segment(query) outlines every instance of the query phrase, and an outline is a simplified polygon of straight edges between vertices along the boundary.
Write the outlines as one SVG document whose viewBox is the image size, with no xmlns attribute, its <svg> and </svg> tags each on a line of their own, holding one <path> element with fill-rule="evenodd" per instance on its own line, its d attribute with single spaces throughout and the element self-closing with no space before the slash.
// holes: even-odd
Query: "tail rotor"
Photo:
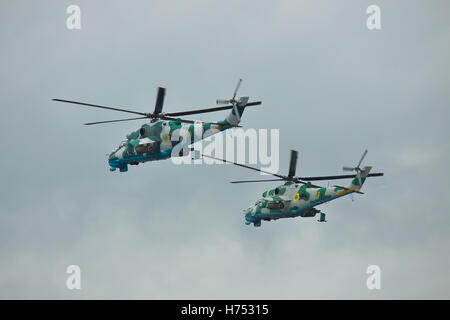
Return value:
<svg viewBox="0 0 450 320">
<path fill-rule="evenodd" d="M 343 171 L 351 171 L 360 172 L 361 170 L 360 166 L 363 160 L 367 154 L 368 152 L 368 150 L 366 149 L 363 154 L 361 158 L 356 167 L 351 167 L 345 166 L 343 167 Z"/>
<path fill-rule="evenodd" d="M 358 179 L 360 186 L 361 184 L 361 173 L 362 171 L 360 167 L 361 164 L 368 152 L 368 151 L 366 148 L 365 150 L 357 165 L 358 166 L 352 167 L 344 166 L 343 169 L 343 171 L 355 171 L 357 174 Z"/>
<path fill-rule="evenodd" d="M 240 87 L 243 80 L 240 78 L 234 91 L 233 97 L 230 99 L 217 99 L 216 102 L 217 105 L 222 104 L 231 104 L 233 105 L 233 109 L 237 117 L 238 121 L 240 121 L 240 116 L 238 111 L 237 108 L 238 101 L 235 99 L 238 91 Z"/>
</svg>

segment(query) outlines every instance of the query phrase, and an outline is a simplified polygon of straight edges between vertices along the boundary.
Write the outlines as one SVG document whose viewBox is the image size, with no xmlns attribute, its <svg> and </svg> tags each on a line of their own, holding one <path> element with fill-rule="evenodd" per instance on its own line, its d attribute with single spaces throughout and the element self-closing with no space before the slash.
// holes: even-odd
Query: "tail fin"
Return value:
<svg viewBox="0 0 450 320">
<path fill-rule="evenodd" d="M 358 170 L 357 171 L 356 177 L 352 180 L 350 184 L 347 188 L 353 190 L 360 190 L 372 168 L 371 166 L 366 166 L 362 169 Z"/>
<path fill-rule="evenodd" d="M 249 99 L 249 97 L 241 97 L 235 104 L 233 110 L 232 108 L 230 113 L 225 120 L 228 124 L 236 125 L 239 124 L 242 115 Z"/>
</svg>

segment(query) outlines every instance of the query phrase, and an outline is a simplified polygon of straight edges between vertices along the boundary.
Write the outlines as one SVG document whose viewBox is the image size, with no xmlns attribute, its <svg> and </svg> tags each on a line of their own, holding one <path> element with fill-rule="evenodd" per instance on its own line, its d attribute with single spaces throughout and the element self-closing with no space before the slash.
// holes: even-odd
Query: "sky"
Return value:
<svg viewBox="0 0 450 320">
<path fill-rule="evenodd" d="M 36 2 L 0 0 L 0 141 L 3 151 L 0 163 L 0 299 L 434 299 L 450 299 L 450 205 L 449 168 L 450 39 L 449 2 L 444 0 L 350 1 L 163 1 L 49 0 Z M 355 165 L 365 148 L 370 151 L 363 163 L 385 173 L 385 177 L 369 179 L 363 187 L 365 194 L 345 197 L 319 207 L 327 215 L 328 223 L 318 223 L 315 218 L 285 219 L 263 223 L 261 228 L 246 226 L 241 212 L 277 183 L 232 185 L 228 181 L 261 178 L 253 172 L 229 165 L 174 165 L 170 160 L 131 166 L 128 173 L 109 172 L 106 155 L 129 133 L 145 122 L 138 121 L 86 127 L 83 122 L 116 119 L 122 114 L 51 102 L 52 97 L 152 112 L 158 85 L 167 88 L 164 110 L 170 112 L 215 105 L 215 99 L 230 97 L 239 78 L 245 79 L 239 92 L 264 103 L 245 111 L 241 123 L 245 128 L 280 129 L 280 174 L 288 173 L 289 149 L 299 150 L 298 175 L 339 175 L 343 165 Z M 67 290 L 66 267 L 77 264 L 81 270 L 81 290 Z M 368 30 L 366 8 L 374 3 L 381 8 L 381 30 Z M 74 4 L 81 8 L 81 30 L 66 29 L 67 7 Z M 369 265 L 379 265 L 381 272 L 381 290 L 369 290 L 366 285 Z M 227 111 L 202 115 L 197 119 L 215 121 L 225 119 Z"/>
</svg>

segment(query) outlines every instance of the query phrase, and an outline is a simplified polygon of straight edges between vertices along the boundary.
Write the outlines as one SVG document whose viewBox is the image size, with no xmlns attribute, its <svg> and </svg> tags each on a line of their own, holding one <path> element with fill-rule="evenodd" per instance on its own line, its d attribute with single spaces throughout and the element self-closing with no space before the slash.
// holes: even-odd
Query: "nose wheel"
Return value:
<svg viewBox="0 0 450 320">
<path fill-rule="evenodd" d="M 127 172 L 128 170 L 128 165 L 124 164 L 126 165 L 117 166 L 119 167 L 113 166 L 111 166 L 109 170 L 112 172 L 117 170 L 115 169 L 119 169 L 120 172 Z"/>
</svg>

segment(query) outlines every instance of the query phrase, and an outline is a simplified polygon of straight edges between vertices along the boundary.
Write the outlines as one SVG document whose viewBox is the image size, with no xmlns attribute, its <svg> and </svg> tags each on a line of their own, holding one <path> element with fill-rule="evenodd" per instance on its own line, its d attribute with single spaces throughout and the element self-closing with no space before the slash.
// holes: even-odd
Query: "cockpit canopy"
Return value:
<svg viewBox="0 0 450 320">
<path fill-rule="evenodd" d="M 284 187 L 277 187 L 277 188 L 269 190 L 266 191 L 262 194 L 263 198 L 275 196 L 279 196 L 284 194 L 286 192 L 286 188 Z"/>
<path fill-rule="evenodd" d="M 121 141 L 118 148 L 120 149 L 121 148 L 127 144 L 128 142 L 128 140 L 125 140 Z"/>
<path fill-rule="evenodd" d="M 139 130 L 137 130 L 132 132 L 126 136 L 127 140 L 134 140 L 138 138 L 139 136 Z"/>
</svg>

